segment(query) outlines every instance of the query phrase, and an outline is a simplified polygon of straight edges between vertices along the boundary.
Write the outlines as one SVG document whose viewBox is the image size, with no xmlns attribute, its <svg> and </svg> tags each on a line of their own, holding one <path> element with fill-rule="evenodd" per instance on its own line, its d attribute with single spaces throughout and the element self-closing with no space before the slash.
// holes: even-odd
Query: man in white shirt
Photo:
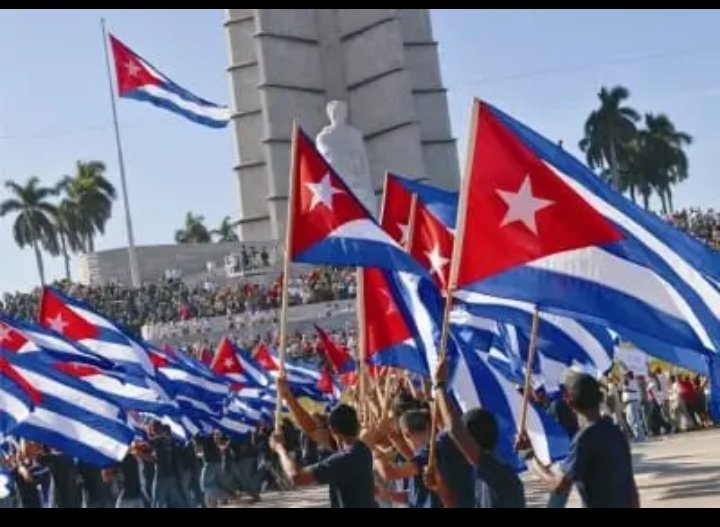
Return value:
<svg viewBox="0 0 720 527">
<path fill-rule="evenodd" d="M 628 424 L 632 431 L 636 442 L 643 442 L 645 439 L 645 431 L 641 411 L 641 401 L 638 384 L 632 371 L 628 371 L 625 378 L 622 395 L 622 399 L 625 409 L 625 413 Z"/>
</svg>

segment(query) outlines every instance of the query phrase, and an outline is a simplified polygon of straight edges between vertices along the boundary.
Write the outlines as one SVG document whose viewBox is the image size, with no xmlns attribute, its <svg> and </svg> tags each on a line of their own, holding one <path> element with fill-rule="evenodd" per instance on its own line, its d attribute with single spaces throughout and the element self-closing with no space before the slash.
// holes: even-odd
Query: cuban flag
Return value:
<svg viewBox="0 0 720 527">
<path fill-rule="evenodd" d="M 520 469 L 524 466 L 513 451 L 513 440 L 518 436 L 522 397 L 509 380 L 488 363 L 487 355 L 497 339 L 491 330 L 475 330 L 474 337 L 469 343 L 455 335 L 457 327 L 452 325 L 448 349 L 451 368 L 450 386 L 453 394 L 463 411 L 481 407 L 492 411 L 498 420 L 501 440 L 499 452 L 505 461 Z M 403 273 L 393 273 L 402 301 L 412 315 L 415 327 L 416 353 L 421 355 L 428 372 L 434 371 L 439 353 L 437 346 L 439 340 L 444 300 L 435 286 L 427 280 Z M 529 436 L 540 459 L 548 464 L 566 456 L 569 448 L 568 436 L 553 419 L 537 408 L 531 407 L 528 415 L 527 426 Z"/>
<path fill-rule="evenodd" d="M 254 386 L 265 387 L 269 384 L 269 380 L 262 367 L 240 350 L 227 338 L 223 338 L 219 345 L 210 367 L 219 376 L 224 377 L 230 380 L 234 383 L 234 388 L 238 389 L 245 386 Z"/>
<path fill-rule="evenodd" d="M 94 310 L 90 306 L 55 289 L 45 288 L 42 295 L 38 317 L 40 325 L 52 330 L 69 340 L 80 344 L 94 353 L 129 372 L 154 376 L 154 369 L 146 347 L 117 324 Z"/>
<path fill-rule="evenodd" d="M 201 429 L 207 419 L 221 416 L 223 407 L 231 393 L 232 380 L 217 375 L 204 364 L 185 354 L 168 347 L 162 350 L 148 344 L 150 358 L 157 371 L 156 379 L 158 383 L 178 407 L 177 415 L 172 414 L 164 416 L 173 419 L 186 429 L 191 436 L 196 434 L 197 429 Z"/>
<path fill-rule="evenodd" d="M 88 384 L 51 367 L 50 361 L 41 357 L 39 352 L 19 354 L 9 353 L 5 356 L 11 364 L 41 395 L 41 401 L 34 408 L 31 414 L 14 429 L 13 435 L 43 444 L 96 466 L 105 467 L 121 461 L 127 453 L 134 434 L 120 406 Z"/>
<path fill-rule="evenodd" d="M 387 181 L 384 212 L 384 221 L 389 211 L 396 219 L 413 215 L 411 239 L 408 244 L 412 254 L 430 273 L 436 286 L 443 291 L 448 285 L 450 261 L 454 246 L 455 228 L 455 218 L 457 214 L 457 195 L 395 176 L 389 176 Z M 483 304 L 467 304 L 456 299 L 451 318 L 451 323 L 474 339 L 499 339 L 499 345 L 493 348 L 495 354 L 489 357 L 498 359 L 507 372 L 508 361 L 520 358 L 517 351 L 518 346 L 525 346 L 524 353 L 526 357 L 534 309 L 531 304 L 503 299 L 486 298 Z M 614 347 L 610 333 L 604 328 L 558 315 L 543 313 L 540 319 L 538 351 L 545 359 L 543 363 L 556 379 L 558 363 L 570 366 L 576 363 L 587 364 L 591 369 L 604 372 L 611 366 Z M 414 211 L 408 210 L 412 206 L 411 191 L 416 197 Z M 516 339 L 505 338 L 510 334 L 518 335 Z M 394 219 L 389 225 L 397 223 Z"/>
<path fill-rule="evenodd" d="M 29 416 L 35 406 L 42 401 L 42 396 L 12 365 L 6 357 L 8 351 L 2 347 L 2 341 L 0 341 L 0 441 L 4 440 L 19 424 Z"/>
<path fill-rule="evenodd" d="M 485 355 L 467 347 L 452 345 L 450 358 L 451 362 L 451 391 L 460 408 L 465 412 L 475 408 L 485 408 L 493 412 L 498 422 L 499 435 L 498 454 L 504 461 L 519 470 L 523 470 L 526 466 L 514 450 L 514 441 L 519 436 L 523 397 L 513 384 L 489 364 Z M 526 429 L 536 455 L 540 462 L 548 466 L 567 457 L 570 444 L 567 434 L 556 421 L 539 408 L 530 403 L 528 409 Z"/>
<path fill-rule="evenodd" d="M 357 370 L 357 365 L 347 349 L 344 347 L 336 344 L 322 328 L 315 324 L 314 327 L 321 344 L 321 351 L 324 356 L 332 367 L 335 374 L 340 375 L 352 372 Z"/>
<path fill-rule="evenodd" d="M 250 434 L 254 433 L 258 425 L 263 421 L 264 417 L 262 413 L 249 405 L 245 404 L 240 398 L 232 398 L 226 406 L 222 415 L 220 418 L 214 419 L 214 423 L 219 429 L 232 438 L 241 439 L 246 437 Z"/>
<path fill-rule="evenodd" d="M 589 371 L 596 372 L 600 375 L 605 373 L 612 367 L 615 347 L 615 343 L 610 331 L 605 328 L 574 319 L 540 311 L 538 321 L 537 356 L 545 359 L 547 364 L 559 363 L 568 366 L 578 365 Z M 459 332 L 489 331 L 497 339 L 496 348 L 503 351 L 506 355 L 527 361 L 534 308 L 530 304 L 514 301 L 496 299 L 495 303 L 476 305 L 457 302 L 451 314 L 451 325 Z"/>
<path fill-rule="evenodd" d="M 426 308 L 421 295 L 425 293 L 435 300 L 436 290 L 430 281 L 409 273 L 400 273 L 378 269 L 363 269 L 363 308 L 365 312 L 365 338 L 368 362 L 374 365 L 401 368 L 429 378 L 433 366 L 428 364 L 427 357 L 432 355 L 423 346 L 429 342 L 434 342 L 436 334 L 419 335 L 424 328 L 433 327 L 429 319 L 432 315 Z"/>
<path fill-rule="evenodd" d="M 112 35 L 109 36 L 115 68 L 118 93 L 120 97 L 129 98 L 149 103 L 182 116 L 196 123 L 213 128 L 223 128 L 229 123 L 230 113 L 227 107 L 215 104 L 199 97 L 178 85 Z"/>
<path fill-rule="evenodd" d="M 430 185 L 416 181 L 408 177 L 389 173 L 386 178 L 382 209 L 381 225 L 397 242 L 406 248 L 409 238 L 411 211 L 414 194 L 418 203 L 422 203 L 436 218 L 450 229 L 454 230 L 457 212 L 458 194 L 442 190 Z"/>
<path fill-rule="evenodd" d="M 39 360 L 45 360 L 50 367 L 88 383 L 121 406 L 125 410 L 134 410 L 164 414 L 175 412 L 175 406 L 163 389 L 152 379 L 144 375 L 135 375 L 118 369 L 114 369 L 112 363 L 96 355 L 80 345 L 69 341 L 58 334 L 36 326 L 11 319 L 0 314 L 0 346 L 12 352 L 22 354 L 37 354 Z"/>
<path fill-rule="evenodd" d="M 77 363 L 89 365 L 109 370 L 114 368 L 114 364 L 80 345 L 69 341 L 56 332 L 43 328 L 37 325 L 13 319 L 0 313 L 0 344 L 17 353 L 33 352 L 42 350 L 55 360 L 60 362 Z"/>
<path fill-rule="evenodd" d="M 316 149 L 313 143 L 302 130 L 296 129 L 293 142 L 294 156 L 294 170 L 291 176 L 292 198 L 289 227 L 291 231 L 289 252 L 293 262 L 335 266 L 370 267 L 401 270 L 422 274 L 426 273 L 373 218 L 346 184 Z"/>
<path fill-rule="evenodd" d="M 477 101 L 474 110 L 475 119 L 466 202 L 461 207 L 465 212 L 461 229 L 464 234 L 458 276 L 459 298 L 467 302 L 483 301 L 482 295 L 521 301 L 540 306 L 543 311 L 584 319 L 617 330 L 649 335 L 676 347 L 714 354 L 720 344 L 720 292 L 710 281 L 720 277 L 720 257 L 708 248 L 629 201 L 606 185 L 587 168 L 559 147 L 490 105 Z"/>
</svg>

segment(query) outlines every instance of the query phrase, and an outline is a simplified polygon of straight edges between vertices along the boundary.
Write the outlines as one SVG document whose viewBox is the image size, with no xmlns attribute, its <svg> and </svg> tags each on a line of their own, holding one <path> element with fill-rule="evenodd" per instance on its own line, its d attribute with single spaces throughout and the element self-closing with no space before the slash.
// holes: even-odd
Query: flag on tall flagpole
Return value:
<svg viewBox="0 0 720 527">
<path fill-rule="evenodd" d="M 214 128 L 223 128 L 229 123 L 230 113 L 228 108 L 211 102 L 201 98 L 180 86 L 170 79 L 129 48 L 110 33 L 109 37 L 114 61 L 119 96 L 146 102 L 173 112 L 199 124 Z"/>
</svg>

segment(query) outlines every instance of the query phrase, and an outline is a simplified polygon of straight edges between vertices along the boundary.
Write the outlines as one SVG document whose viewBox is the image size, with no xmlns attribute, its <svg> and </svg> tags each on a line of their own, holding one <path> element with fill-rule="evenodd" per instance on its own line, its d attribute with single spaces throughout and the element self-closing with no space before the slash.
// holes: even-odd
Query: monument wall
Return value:
<svg viewBox="0 0 720 527">
<path fill-rule="evenodd" d="M 428 9 L 228 9 L 226 22 L 230 59 L 229 68 L 237 159 L 236 167 L 240 197 L 240 236 L 243 241 L 283 240 L 287 203 L 291 129 L 294 118 L 313 138 L 327 123 L 325 108 L 330 100 L 343 100 L 349 104 L 349 123 L 363 133 L 376 193 L 381 194 L 385 170 L 425 179 L 445 189 L 456 189 L 460 180 L 456 145 L 451 133 L 446 94 L 442 84 L 436 43 L 433 39 Z"/>
</svg>

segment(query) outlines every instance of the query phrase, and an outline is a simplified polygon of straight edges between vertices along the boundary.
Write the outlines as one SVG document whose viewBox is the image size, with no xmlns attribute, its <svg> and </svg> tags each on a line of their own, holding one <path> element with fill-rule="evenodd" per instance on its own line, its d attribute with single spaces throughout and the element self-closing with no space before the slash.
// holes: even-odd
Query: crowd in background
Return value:
<svg viewBox="0 0 720 527">
<path fill-rule="evenodd" d="M 92 287 L 74 284 L 60 283 L 58 287 L 74 297 L 87 302 L 94 308 L 138 333 L 142 325 L 184 321 L 220 316 L 228 316 L 276 310 L 280 304 L 281 288 L 280 277 L 262 283 L 241 279 L 226 287 L 218 287 L 208 280 L 203 286 L 191 287 L 179 280 L 170 279 L 144 285 L 138 289 L 115 285 Z M 291 278 L 289 282 L 289 295 L 290 305 L 310 304 L 351 298 L 355 296 L 355 270 L 322 268 Z M 40 294 L 36 291 L 32 293 L 5 294 L 0 300 L 0 311 L 12 317 L 27 320 L 35 319 Z"/>
<path fill-rule="evenodd" d="M 717 250 L 720 250 L 720 212 L 715 212 L 713 209 L 703 210 L 696 208 L 689 209 L 673 213 L 668 217 L 668 221 L 677 227 L 687 232 Z"/>
</svg>

